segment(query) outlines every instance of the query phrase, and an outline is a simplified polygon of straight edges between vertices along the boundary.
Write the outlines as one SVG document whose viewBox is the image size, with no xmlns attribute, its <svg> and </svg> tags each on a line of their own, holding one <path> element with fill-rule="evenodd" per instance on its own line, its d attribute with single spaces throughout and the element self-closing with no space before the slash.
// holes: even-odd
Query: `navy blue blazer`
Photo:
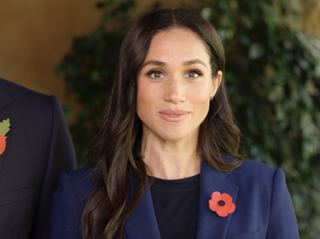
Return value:
<svg viewBox="0 0 320 239">
<path fill-rule="evenodd" d="M 59 175 L 63 172 L 70 172 L 76 169 L 76 158 L 73 145 L 61 106 L 58 100 L 55 96 L 48 96 L 33 91 L 8 81 L 0 79 L 0 122 L 9 118 L 11 123 L 10 130 L 7 134 L 5 151 L 0 156 L 0 239 L 45 239 L 49 237 L 49 221 L 53 200 L 53 195 L 58 186 Z"/>
<path fill-rule="evenodd" d="M 281 169 L 274 169 L 261 163 L 245 160 L 240 167 L 230 172 L 221 172 L 214 169 L 203 161 L 201 165 L 200 182 L 200 195 L 197 234 L 197 239 L 260 239 L 264 238 L 273 239 L 295 239 L 299 238 L 296 218 L 288 190 L 285 181 L 285 176 Z M 92 169 L 87 167 L 68 174 L 62 174 L 59 181 L 59 187 L 54 196 L 54 203 L 51 218 L 51 239 L 72 238 L 81 238 L 79 225 L 81 216 L 89 195 L 93 188 L 94 182 L 89 175 Z M 154 210 L 150 189 L 147 189 L 137 207 L 127 220 L 124 230 L 124 239 L 161 239 Z M 221 217 L 209 209 L 208 202 L 215 191 L 229 194 L 236 206 L 235 212 L 225 217 Z"/>
</svg>

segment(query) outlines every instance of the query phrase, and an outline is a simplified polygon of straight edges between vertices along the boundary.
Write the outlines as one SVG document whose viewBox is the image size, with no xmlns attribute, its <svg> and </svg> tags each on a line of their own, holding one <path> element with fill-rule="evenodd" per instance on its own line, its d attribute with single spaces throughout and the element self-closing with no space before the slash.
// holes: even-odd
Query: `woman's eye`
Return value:
<svg viewBox="0 0 320 239">
<path fill-rule="evenodd" d="M 163 78 L 164 76 L 162 72 L 158 71 L 152 71 L 147 74 L 153 78 Z"/>
<path fill-rule="evenodd" d="M 187 72 L 188 73 L 184 76 L 186 77 L 191 78 L 196 78 L 202 75 L 200 72 L 196 71 L 191 71 Z"/>
</svg>

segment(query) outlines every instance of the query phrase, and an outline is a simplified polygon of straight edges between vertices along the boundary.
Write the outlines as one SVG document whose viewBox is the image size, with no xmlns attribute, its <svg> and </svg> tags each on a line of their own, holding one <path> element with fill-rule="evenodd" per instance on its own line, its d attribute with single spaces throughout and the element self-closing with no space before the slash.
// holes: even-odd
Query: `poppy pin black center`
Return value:
<svg viewBox="0 0 320 239">
<path fill-rule="evenodd" d="M 221 199 L 218 203 L 220 206 L 224 206 L 225 204 L 226 203 L 222 200 Z"/>
</svg>

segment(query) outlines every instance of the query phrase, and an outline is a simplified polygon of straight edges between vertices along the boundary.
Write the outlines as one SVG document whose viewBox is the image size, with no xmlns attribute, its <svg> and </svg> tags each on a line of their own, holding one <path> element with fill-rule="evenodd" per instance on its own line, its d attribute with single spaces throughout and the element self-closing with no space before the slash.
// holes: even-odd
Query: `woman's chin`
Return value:
<svg viewBox="0 0 320 239">
<path fill-rule="evenodd" d="M 179 133 L 175 132 L 166 132 L 166 134 L 163 134 L 159 137 L 164 141 L 171 142 L 175 142 L 175 143 L 179 142 L 188 141 L 193 139 L 197 139 L 197 137 L 192 137 L 192 135 L 188 134 L 187 134 L 184 132 Z"/>
</svg>

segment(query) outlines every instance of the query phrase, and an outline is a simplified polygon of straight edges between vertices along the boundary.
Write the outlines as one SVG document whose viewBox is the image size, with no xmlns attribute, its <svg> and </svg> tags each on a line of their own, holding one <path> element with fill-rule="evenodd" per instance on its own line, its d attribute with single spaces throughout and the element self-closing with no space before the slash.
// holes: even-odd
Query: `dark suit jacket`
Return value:
<svg viewBox="0 0 320 239">
<path fill-rule="evenodd" d="M 63 172 L 69 172 L 76 169 L 76 159 L 72 142 L 65 120 L 60 103 L 55 96 L 47 96 L 27 89 L 10 82 L 0 79 L 0 122 L 8 118 L 10 119 L 11 127 L 6 140 L 7 145 L 4 153 L 0 155 L 0 239 L 22 239 L 26 238 L 39 239 L 48 239 L 49 223 L 49 219 L 53 198 L 53 194 L 57 187 L 59 174 Z"/>
<path fill-rule="evenodd" d="M 299 238 L 296 219 L 290 196 L 288 192 L 283 171 L 279 169 L 276 170 L 263 164 L 246 159 L 239 168 L 226 173 L 215 170 L 203 161 L 201 166 L 200 181 L 200 194 L 197 235 L 197 239 L 260 239 L 264 238 L 273 239 L 295 239 Z M 68 174 L 61 174 L 59 181 L 59 187 L 54 197 L 54 203 L 51 218 L 51 239 L 70 238 L 81 239 L 79 224 L 81 216 L 89 195 L 93 188 L 94 182 L 89 175 L 93 168 L 84 168 Z M 154 210 L 150 190 L 149 188 L 144 194 L 140 202 L 125 224 L 124 239 L 161 239 Z M 235 212 L 225 217 L 220 217 L 208 208 L 208 202 L 215 191 L 229 194 L 236 206 Z"/>
</svg>

